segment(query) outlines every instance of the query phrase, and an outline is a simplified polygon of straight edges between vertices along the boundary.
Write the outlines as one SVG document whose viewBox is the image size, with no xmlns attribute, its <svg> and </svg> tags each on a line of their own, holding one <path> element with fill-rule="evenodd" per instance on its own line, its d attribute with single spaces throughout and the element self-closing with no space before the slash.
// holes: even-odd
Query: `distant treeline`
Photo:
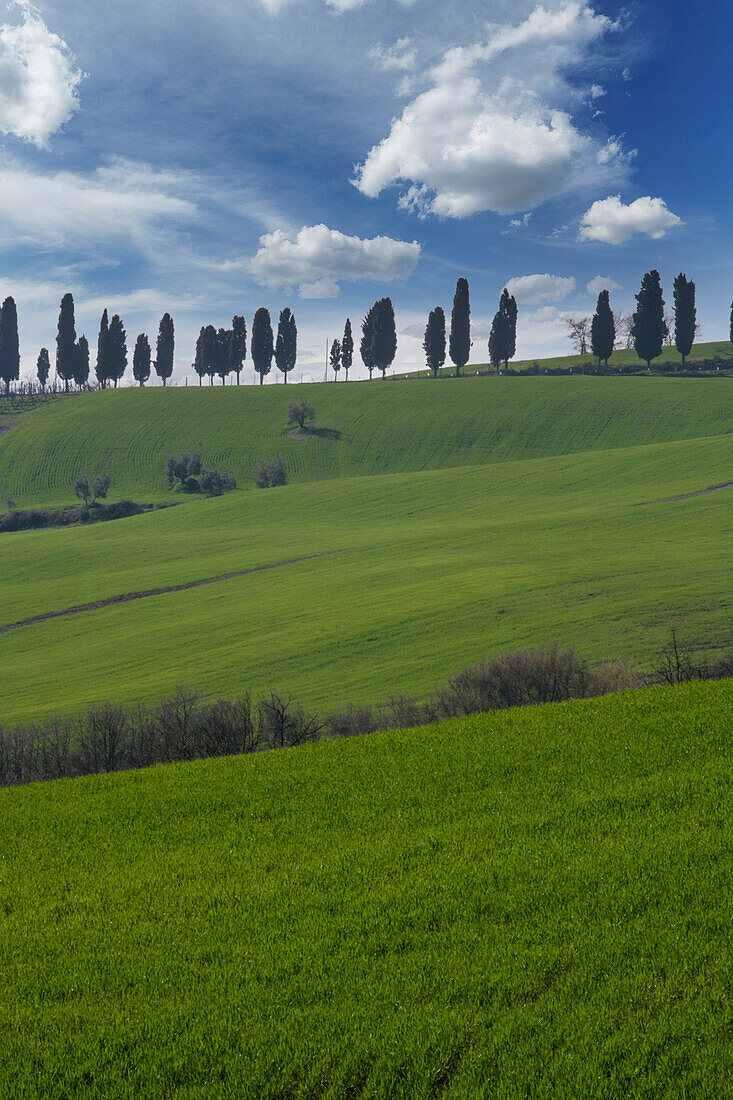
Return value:
<svg viewBox="0 0 733 1100">
<path fill-rule="evenodd" d="M 250 693 L 233 700 L 206 701 L 195 692 L 184 688 L 156 706 L 98 704 L 76 718 L 54 717 L 32 724 L 0 728 L 0 786 L 117 771 L 159 764 L 298 746 L 318 739 L 351 736 L 382 730 L 414 727 L 440 720 L 513 707 L 593 697 L 652 684 L 679 684 L 690 680 L 733 677 L 733 655 L 712 663 L 679 646 L 675 632 L 659 657 L 651 674 L 646 675 L 632 662 L 623 658 L 590 665 L 572 649 L 548 648 L 510 652 L 469 667 L 449 679 L 426 703 L 398 693 L 379 706 L 346 706 L 322 718 L 306 710 L 301 704 L 274 691 L 256 701 Z"/>
<path fill-rule="evenodd" d="M 593 317 L 566 318 L 570 339 L 579 355 L 591 352 L 599 365 L 607 366 L 616 348 L 633 348 L 648 368 L 673 341 L 681 356 L 683 368 L 698 333 L 695 284 L 681 272 L 674 281 L 674 314 L 666 313 L 659 271 L 653 270 L 644 276 L 633 315 L 612 312 L 609 290 L 601 290 Z M 468 279 L 458 278 L 448 332 L 444 309 L 437 305 L 429 314 L 423 342 L 427 368 L 437 376 L 449 356 L 458 377 L 472 351 Z M 238 386 L 247 355 L 247 328 L 244 316 L 235 315 L 229 328 L 205 325 L 200 328 L 192 366 L 201 383 L 234 376 Z M 297 328 L 294 314 L 287 307 L 280 312 L 276 336 L 268 309 L 261 307 L 253 317 L 250 348 L 253 367 L 262 385 L 274 362 L 286 383 L 297 363 Z M 65 391 L 91 388 L 90 348 L 86 335 L 76 336 L 74 298 L 69 292 L 62 298 L 57 331 L 55 369 Z M 395 358 L 398 345 L 395 312 L 391 298 L 385 297 L 374 303 L 361 322 L 360 356 L 371 377 L 378 370 L 384 379 Z M 121 318 L 105 309 L 101 317 L 94 374 L 99 388 L 116 387 L 126 374 L 128 363 L 127 335 Z M 154 359 L 147 334 L 137 335 L 132 358 L 132 378 L 143 387 L 154 370 L 165 386 L 174 369 L 174 322 L 167 312 L 160 321 Z M 488 345 L 488 361 L 497 373 L 502 365 L 506 373 L 517 352 L 518 302 L 505 286 L 492 322 Z M 14 298 L 7 297 L 0 310 L 0 375 L 7 392 L 20 377 L 18 318 Z M 342 369 L 346 381 L 353 365 L 354 343 L 351 321 L 347 317 L 342 338 L 331 343 L 327 360 L 337 381 Z M 48 348 L 40 349 L 35 372 L 41 392 L 47 391 L 51 366 Z M 731 305 L 730 335 L 733 342 L 733 309 Z"/>
</svg>

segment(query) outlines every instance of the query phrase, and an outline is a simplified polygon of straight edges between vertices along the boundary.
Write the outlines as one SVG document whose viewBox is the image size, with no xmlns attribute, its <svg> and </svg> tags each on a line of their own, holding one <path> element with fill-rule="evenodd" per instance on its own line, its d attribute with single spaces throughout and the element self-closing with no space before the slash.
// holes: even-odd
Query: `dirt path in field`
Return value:
<svg viewBox="0 0 733 1100">
<path fill-rule="evenodd" d="M 47 612 L 8 624 L 0 626 L 0 635 L 14 630 L 50 620 L 79 614 L 114 605 L 171 593 L 175 593 L 256 573 L 346 552 L 345 548 L 285 560 L 203 579 L 167 586 L 127 593 L 59 610 Z"/>
<path fill-rule="evenodd" d="M 729 481 L 705 489 L 694 492 L 657 500 L 650 502 L 645 502 L 646 504 L 667 503 L 675 502 L 694 498 L 712 493 L 727 488 L 733 488 L 733 481 Z"/>
</svg>

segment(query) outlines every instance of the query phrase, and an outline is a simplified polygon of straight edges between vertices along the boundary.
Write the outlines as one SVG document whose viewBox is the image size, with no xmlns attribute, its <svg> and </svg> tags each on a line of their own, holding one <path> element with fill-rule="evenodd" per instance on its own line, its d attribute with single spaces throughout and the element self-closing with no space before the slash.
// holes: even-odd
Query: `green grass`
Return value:
<svg viewBox="0 0 733 1100">
<path fill-rule="evenodd" d="M 243 487 L 249 484 L 259 459 L 281 453 L 286 457 L 291 481 L 306 481 L 485 464 L 717 435 L 733 430 L 733 379 L 578 378 L 483 378 L 441 384 L 382 382 L 277 387 L 132 389 L 66 397 L 37 408 L 0 441 L 0 494 L 13 494 L 19 507 L 70 503 L 75 475 L 83 471 L 90 477 L 103 470 L 113 478 L 110 499 L 162 500 L 169 497 L 163 474 L 166 454 L 202 445 L 205 460 L 231 467 Z M 313 401 L 317 418 L 315 432 L 303 441 L 289 434 L 284 423 L 287 400 L 304 397 Z"/>
<path fill-rule="evenodd" d="M 321 709 L 349 700 L 372 702 L 397 689 L 424 696 L 452 672 L 496 650 L 551 643 L 574 644 L 589 659 L 624 653 L 648 662 L 675 626 L 685 640 L 718 649 L 730 646 L 733 489 L 672 503 L 645 503 L 732 479 L 733 434 L 712 438 L 456 469 L 296 484 L 256 494 L 236 491 L 218 500 L 191 500 L 177 508 L 89 528 L 2 535 L 4 569 L 14 580 L 3 592 L 2 624 L 135 590 L 176 584 L 327 551 L 340 553 L 183 592 L 105 608 L 0 635 L 0 662 L 5 672 L 0 721 L 26 720 L 58 710 L 70 711 L 103 698 L 156 700 L 182 683 L 225 694 L 278 687 Z"/>
<path fill-rule="evenodd" d="M 733 680 L 493 715 L 287 751 L 0 791 L 0 1096 L 10 1098 L 224 1097 L 245 1100 L 486 1098 L 717 1098 L 729 1095 L 733 1068 L 731 837 L 733 833 Z"/>
</svg>

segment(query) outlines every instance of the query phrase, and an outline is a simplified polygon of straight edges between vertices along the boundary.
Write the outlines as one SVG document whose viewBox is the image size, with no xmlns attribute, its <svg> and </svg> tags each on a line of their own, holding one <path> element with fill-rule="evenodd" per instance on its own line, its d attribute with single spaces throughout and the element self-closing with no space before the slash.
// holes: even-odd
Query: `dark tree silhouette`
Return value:
<svg viewBox="0 0 733 1100">
<path fill-rule="evenodd" d="M 45 388 L 47 383 L 50 371 L 50 363 L 48 349 L 42 347 L 37 360 L 37 377 L 42 390 L 45 392 Z"/>
<path fill-rule="evenodd" d="M 260 386 L 264 381 L 264 377 L 270 372 L 274 353 L 273 332 L 269 311 L 264 307 L 260 307 L 255 314 L 252 327 L 251 352 L 255 371 L 260 377 Z"/>
<path fill-rule="evenodd" d="M 89 344 L 84 334 L 77 341 L 76 350 L 74 376 L 74 381 L 80 389 L 88 383 L 90 369 L 90 355 Z"/>
<path fill-rule="evenodd" d="M 101 319 L 98 339 L 97 360 L 95 369 L 95 373 L 98 381 L 102 388 L 106 388 L 111 376 L 109 362 L 109 325 L 107 309 L 104 309 Z"/>
<path fill-rule="evenodd" d="M 205 360 L 206 328 L 202 325 L 197 339 L 194 365 L 194 369 L 198 376 L 199 380 L 199 386 L 202 386 L 202 379 L 206 372 Z"/>
<path fill-rule="evenodd" d="M 489 357 L 490 362 L 494 370 L 498 373 L 503 357 L 504 348 L 507 342 L 506 335 L 506 329 L 507 319 L 500 309 L 494 316 L 491 329 L 488 343 Z"/>
<path fill-rule="evenodd" d="M 613 352 L 616 337 L 615 320 L 610 305 L 610 296 L 608 290 L 602 290 L 599 295 L 596 310 L 591 325 L 591 346 L 593 355 L 597 357 L 599 364 L 603 362 L 608 366 L 608 361 Z"/>
<path fill-rule="evenodd" d="M 76 362 L 76 338 L 73 295 L 68 293 L 62 298 L 58 325 L 58 332 L 56 340 L 57 349 L 56 354 L 56 370 L 59 377 L 64 381 L 65 389 L 68 393 L 69 383 L 73 379 Z"/>
<path fill-rule="evenodd" d="M 232 320 L 231 338 L 229 348 L 229 370 L 236 374 L 237 383 L 238 387 L 240 383 L 240 376 L 246 357 L 246 344 L 247 332 L 245 318 L 241 316 L 234 316 Z"/>
<path fill-rule="evenodd" d="M 730 326 L 730 330 L 729 334 L 730 338 L 730 342 L 733 343 L 733 302 L 731 305 Z"/>
<path fill-rule="evenodd" d="M 499 309 L 504 315 L 506 323 L 504 328 L 505 342 L 503 349 L 503 358 L 506 370 L 508 366 L 508 361 L 513 358 L 516 352 L 516 341 L 518 308 L 514 296 L 510 295 L 508 289 L 505 287 L 500 300 Z"/>
<path fill-rule="evenodd" d="M 386 297 L 379 300 L 375 305 L 374 326 L 372 340 L 372 355 L 375 367 L 381 370 L 383 381 L 386 377 L 386 371 L 391 365 L 395 357 L 397 346 L 397 340 L 394 308 L 390 297 Z"/>
<path fill-rule="evenodd" d="M 345 380 L 348 380 L 348 373 L 351 368 L 353 361 L 354 345 L 351 322 L 348 317 L 345 326 L 343 338 L 341 342 L 341 360 L 345 375 Z"/>
<path fill-rule="evenodd" d="M 225 385 L 226 376 L 229 372 L 229 349 L 231 341 L 232 331 L 222 327 L 218 329 L 216 334 L 215 355 L 215 367 L 214 372 L 222 379 L 222 385 Z"/>
<path fill-rule="evenodd" d="M 151 349 L 147 334 L 138 334 L 133 353 L 133 375 L 141 388 L 149 378 L 151 371 Z"/>
<path fill-rule="evenodd" d="M 166 312 L 160 321 L 156 347 L 155 372 L 162 380 L 164 388 L 168 379 L 172 376 L 174 363 L 174 324 L 170 314 Z"/>
<path fill-rule="evenodd" d="M 458 278 L 453 302 L 449 343 L 449 351 L 450 357 L 456 368 L 456 376 L 460 375 L 461 368 L 465 366 L 469 359 L 471 346 L 470 333 L 470 313 L 469 286 L 466 278 Z"/>
<path fill-rule="evenodd" d="M 11 382 L 19 380 L 20 371 L 20 360 L 17 309 L 13 297 L 7 297 L 3 303 L 0 313 L 0 377 L 5 383 L 6 393 L 9 392 Z"/>
<path fill-rule="evenodd" d="M 376 303 L 369 310 L 362 321 L 362 335 L 360 345 L 360 354 L 363 361 L 368 370 L 371 381 L 375 366 L 375 362 L 373 354 L 372 345 L 375 327 L 375 319 L 377 306 Z"/>
<path fill-rule="evenodd" d="M 114 381 L 114 387 L 117 388 L 119 382 L 123 377 L 127 367 L 127 357 L 126 334 L 121 318 L 115 314 L 110 321 L 107 339 L 109 352 L 109 366 L 110 376 Z"/>
<path fill-rule="evenodd" d="M 696 289 L 694 281 L 688 281 L 685 274 L 681 273 L 675 278 L 674 285 L 675 322 L 674 330 L 675 344 L 681 356 L 683 368 L 694 343 L 696 327 Z"/>
<path fill-rule="evenodd" d="M 213 385 L 213 380 L 217 365 L 218 345 L 218 336 L 216 328 L 212 325 L 206 325 L 203 330 L 203 374 L 209 377 L 210 385 Z"/>
<path fill-rule="evenodd" d="M 637 308 L 633 316 L 632 332 L 636 354 L 650 366 L 652 360 L 661 354 L 663 343 L 667 328 L 664 318 L 664 303 L 659 272 L 653 270 L 644 276 L 639 294 L 636 294 Z"/>
<path fill-rule="evenodd" d="M 342 352 L 341 343 L 337 338 L 331 345 L 329 358 L 330 364 L 335 376 L 336 381 L 337 377 L 342 365 Z"/>
<path fill-rule="evenodd" d="M 437 377 L 439 371 L 445 362 L 446 352 L 446 322 L 444 310 L 439 306 L 430 312 L 424 336 L 423 347 L 428 368 L 433 371 L 434 377 Z"/>
<path fill-rule="evenodd" d="M 275 345 L 274 354 L 276 365 L 283 375 L 283 382 L 287 382 L 288 373 L 295 368 L 297 353 L 297 330 L 294 316 L 287 307 L 281 311 L 279 318 L 277 337 Z"/>
</svg>

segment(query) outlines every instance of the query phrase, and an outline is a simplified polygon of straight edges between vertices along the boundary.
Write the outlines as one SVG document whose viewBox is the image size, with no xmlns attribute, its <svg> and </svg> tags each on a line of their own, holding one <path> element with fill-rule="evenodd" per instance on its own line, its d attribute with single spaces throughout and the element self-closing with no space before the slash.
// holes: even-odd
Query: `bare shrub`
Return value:
<svg viewBox="0 0 733 1100">
<path fill-rule="evenodd" d="M 307 714 L 300 705 L 274 691 L 267 698 L 261 701 L 259 708 L 260 729 L 264 743 L 272 748 L 279 748 L 298 745 L 317 739 L 325 725 L 317 716 Z"/>
<path fill-rule="evenodd" d="M 694 652 L 691 647 L 680 643 L 674 628 L 671 633 L 670 640 L 660 652 L 650 680 L 654 683 L 674 685 L 695 680 L 702 680 L 710 678 L 711 670 L 707 660 Z"/>
<path fill-rule="evenodd" d="M 437 706 L 440 714 L 447 717 L 459 716 L 515 706 L 538 704 L 583 697 L 588 693 L 589 678 L 586 664 L 572 649 L 560 650 L 556 644 L 547 649 L 517 650 L 475 665 L 456 674 L 437 692 Z"/>
<path fill-rule="evenodd" d="M 623 657 L 617 657 L 600 662 L 592 668 L 590 672 L 587 695 L 592 696 L 598 696 L 620 691 L 635 689 L 643 686 L 645 678 L 643 672 L 633 660 Z"/>
</svg>

